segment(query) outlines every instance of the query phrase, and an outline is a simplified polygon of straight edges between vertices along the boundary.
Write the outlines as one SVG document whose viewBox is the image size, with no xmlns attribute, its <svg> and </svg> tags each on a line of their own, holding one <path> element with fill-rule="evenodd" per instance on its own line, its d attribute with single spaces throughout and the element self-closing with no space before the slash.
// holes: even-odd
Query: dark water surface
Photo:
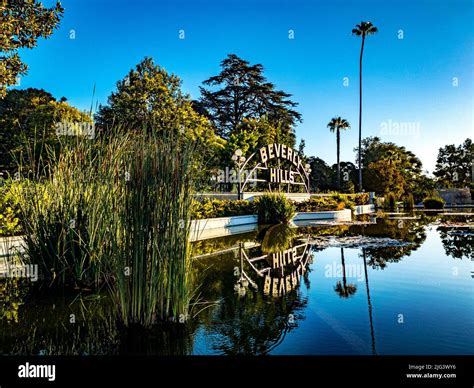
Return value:
<svg viewBox="0 0 474 388">
<path fill-rule="evenodd" d="M 200 303 L 192 311 L 198 315 L 180 330 L 164 324 L 146 332 L 138 328 L 122 329 L 116 323 L 106 291 L 99 295 L 67 293 L 53 295 L 29 289 L 18 282 L 0 285 L 0 354 L 277 354 L 281 355 L 434 354 L 472 354 L 474 350 L 473 330 L 474 316 L 472 264 L 474 235 L 470 215 L 438 215 L 431 213 L 416 212 L 412 214 L 396 214 L 359 219 L 365 223 L 356 225 L 334 225 L 292 228 L 282 226 L 261 228 L 255 232 L 194 243 L 196 266 L 201 278 Z"/>
</svg>

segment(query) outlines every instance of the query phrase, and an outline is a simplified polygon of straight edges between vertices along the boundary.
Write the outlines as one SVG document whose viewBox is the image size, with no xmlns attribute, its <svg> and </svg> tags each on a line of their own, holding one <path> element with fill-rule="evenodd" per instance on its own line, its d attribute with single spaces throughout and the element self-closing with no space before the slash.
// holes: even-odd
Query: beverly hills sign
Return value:
<svg viewBox="0 0 474 388">
<path fill-rule="evenodd" d="M 298 151 L 284 144 L 273 143 L 260 148 L 260 150 L 250 156 L 242 167 L 243 170 L 247 165 L 256 164 L 252 167 L 246 167 L 250 172 L 245 179 L 242 186 L 242 192 L 249 182 L 264 182 L 268 183 L 268 188 L 271 192 L 276 188 L 281 191 L 281 185 L 286 185 L 286 190 L 288 193 L 292 191 L 292 187 L 297 186 L 304 186 L 305 191 L 309 194 L 309 176 L 310 170 L 309 165 L 303 165 L 303 161 Z"/>
</svg>

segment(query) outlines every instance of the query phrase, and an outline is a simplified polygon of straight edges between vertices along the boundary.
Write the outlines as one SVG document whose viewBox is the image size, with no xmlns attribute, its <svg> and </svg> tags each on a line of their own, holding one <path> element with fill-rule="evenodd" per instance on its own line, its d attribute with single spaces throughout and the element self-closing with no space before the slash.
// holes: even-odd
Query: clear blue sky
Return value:
<svg viewBox="0 0 474 388">
<path fill-rule="evenodd" d="M 467 136 L 473 137 L 473 7 L 471 1 L 452 0 L 440 1 L 321 1 L 261 0 L 223 1 L 63 0 L 65 14 L 60 27 L 48 40 L 41 39 L 37 48 L 20 52 L 30 68 L 28 75 L 21 79 L 21 88 L 31 87 L 44 88 L 58 98 L 65 95 L 71 104 L 81 109 L 90 109 L 94 83 L 99 103 L 105 103 L 117 80 L 122 79 L 129 70 L 145 56 L 152 56 L 157 63 L 181 78 L 183 90 L 195 98 L 199 98 L 198 87 L 203 80 L 218 73 L 220 61 L 229 53 L 234 53 L 251 62 L 264 64 L 266 77 L 279 88 L 292 94 L 305 121 L 296 128 L 297 137 L 306 139 L 306 154 L 320 156 L 330 164 L 336 161 L 335 137 L 325 127 L 333 115 L 340 115 L 351 123 L 352 129 L 342 136 L 341 159 L 355 161 L 353 149 L 357 142 L 358 112 L 358 66 L 360 39 L 351 35 L 352 28 L 362 20 L 369 20 L 379 28 L 379 34 L 368 38 L 364 56 L 364 111 L 363 136 L 381 136 L 383 140 L 392 141 L 413 151 L 422 159 L 425 169 L 433 170 L 438 148 L 447 143 L 461 143 Z M 412 133 L 397 134 L 395 125 L 411 122 Z M 384 125 L 391 122 L 393 133 L 384 135 Z M 290 28 L 295 31 L 294 40 L 287 39 Z M 185 30 L 185 40 L 178 39 L 180 29 Z M 343 86 L 343 77 L 349 77 L 349 86 Z M 459 86 L 453 86 L 453 77 L 457 78 Z M 403 39 L 398 39 L 399 30 L 403 30 Z M 70 39 L 71 30 L 75 31 L 75 39 Z"/>
</svg>

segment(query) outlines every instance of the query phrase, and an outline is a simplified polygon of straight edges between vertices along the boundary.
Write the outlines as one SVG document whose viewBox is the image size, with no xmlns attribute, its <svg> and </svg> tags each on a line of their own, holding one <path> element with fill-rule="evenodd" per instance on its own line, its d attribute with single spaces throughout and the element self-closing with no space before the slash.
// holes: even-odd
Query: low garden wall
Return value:
<svg viewBox="0 0 474 388">
<path fill-rule="evenodd" d="M 245 216 L 222 217 L 199 220 L 192 220 L 191 225 L 190 241 L 194 241 L 235 234 L 243 233 L 252 231 L 256 229 L 258 225 L 258 220 L 257 215 L 249 215 Z M 296 222 L 315 221 L 351 221 L 352 217 L 352 209 L 344 209 L 342 210 L 310 212 L 299 212 L 293 217 L 292 221 Z M 374 205 L 360 205 L 355 207 L 354 213 L 356 215 L 372 213 L 376 210 Z"/>
</svg>

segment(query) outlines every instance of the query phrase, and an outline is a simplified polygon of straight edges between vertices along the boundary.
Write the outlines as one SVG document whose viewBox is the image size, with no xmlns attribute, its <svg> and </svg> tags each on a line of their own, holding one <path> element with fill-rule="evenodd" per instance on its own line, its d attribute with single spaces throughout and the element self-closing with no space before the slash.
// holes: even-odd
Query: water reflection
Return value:
<svg viewBox="0 0 474 388">
<path fill-rule="evenodd" d="M 373 321 L 372 306 L 370 294 L 369 280 L 367 268 L 366 249 L 362 247 L 362 255 L 364 267 L 365 281 L 366 287 L 367 301 L 369 317 L 370 327 L 371 340 L 372 348 L 372 354 L 376 356 L 375 338 Z"/>
<path fill-rule="evenodd" d="M 444 216 L 415 214 L 396 214 L 374 220 L 362 216 L 356 225 L 336 225 L 294 228 L 284 225 L 262 227 L 251 233 L 193 243 L 196 274 L 201 284 L 199 299 L 204 302 L 213 302 L 196 317 L 183 325 L 158 325 L 149 331 L 138 327 L 123 328 L 116 321 L 113 307 L 106 293 L 91 295 L 73 293 L 49 294 L 14 279 L 0 279 L 0 354 L 139 354 L 176 355 L 199 354 L 259 355 L 289 351 L 308 354 L 345 354 L 354 351 L 354 346 L 348 344 L 347 333 L 352 334 L 359 351 L 367 354 L 411 352 L 461 352 L 473 342 L 468 336 L 472 310 L 468 293 L 458 290 L 469 290 L 471 278 L 462 274 L 469 264 L 464 259 L 473 259 L 473 234 L 471 228 L 450 225 Z M 350 246 L 336 245 L 325 247 L 311 245 L 319 235 L 330 241 L 353 241 Z M 380 237 L 410 243 L 402 246 L 380 246 L 363 243 L 372 239 L 377 242 Z M 411 321 L 404 326 L 393 323 L 401 305 Z M 334 263 L 340 269 L 331 276 L 325 276 L 323 267 Z M 422 280 L 431 273 L 443 287 L 434 287 Z M 453 259 L 458 259 L 459 277 L 451 277 Z M 352 279 L 351 271 L 356 264 L 358 281 Z M 410 326 L 412 322 L 423 322 L 423 328 Z M 427 310 L 424 306 L 438 305 L 437 310 Z M 442 343 L 434 340 L 438 335 L 447 339 Z"/>
<path fill-rule="evenodd" d="M 280 344 L 288 333 L 298 327 L 299 322 L 304 319 L 303 311 L 307 303 L 307 299 L 302 297 L 298 289 L 302 278 L 305 285 L 309 287 L 308 271 L 313 256 L 306 236 L 297 235 L 296 229 L 283 226 L 264 228 L 256 238 L 262 243 L 249 247 L 240 242 L 236 256 L 239 265 L 233 269 L 234 281 L 233 293 L 229 293 L 229 287 L 223 288 L 223 302 L 210 311 L 205 320 L 206 335 L 214 339 L 211 349 L 219 354 L 247 354 L 258 355 L 267 354 Z"/>
<path fill-rule="evenodd" d="M 465 258 L 473 260 L 474 258 L 474 229 L 459 229 L 451 227 L 437 227 L 446 255 L 450 256 L 456 259 L 461 259 Z"/>
</svg>

